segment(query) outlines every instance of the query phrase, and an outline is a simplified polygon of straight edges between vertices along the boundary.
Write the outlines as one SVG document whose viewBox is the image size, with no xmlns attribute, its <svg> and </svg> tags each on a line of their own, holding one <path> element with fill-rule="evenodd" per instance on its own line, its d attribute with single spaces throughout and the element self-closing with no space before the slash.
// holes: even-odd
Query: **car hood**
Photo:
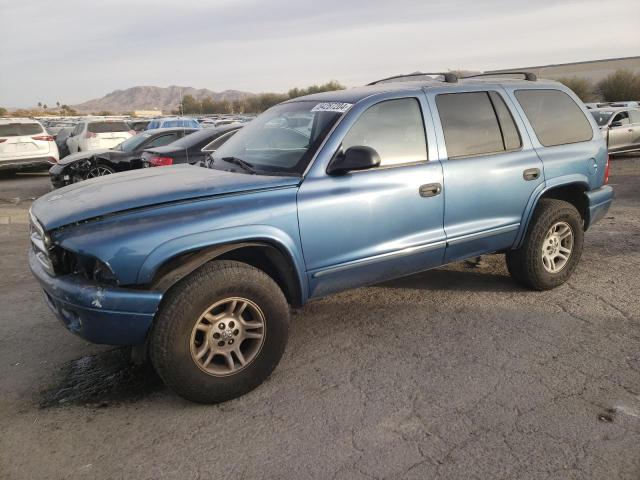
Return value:
<svg viewBox="0 0 640 480">
<path fill-rule="evenodd" d="M 150 168 L 114 174 L 77 183 L 46 194 L 33 203 L 32 212 L 45 229 L 49 230 L 73 223 L 123 211 L 155 205 L 219 195 L 299 185 L 300 177 L 251 175 L 210 169 L 188 165 L 176 166 Z"/>
<path fill-rule="evenodd" d="M 61 165 L 65 165 L 76 161 L 90 158 L 96 155 L 102 154 L 106 152 L 110 152 L 110 149 L 98 149 L 100 150 L 95 150 L 84 152 L 79 152 L 71 154 L 66 156 L 62 159 L 57 162 Z"/>
</svg>

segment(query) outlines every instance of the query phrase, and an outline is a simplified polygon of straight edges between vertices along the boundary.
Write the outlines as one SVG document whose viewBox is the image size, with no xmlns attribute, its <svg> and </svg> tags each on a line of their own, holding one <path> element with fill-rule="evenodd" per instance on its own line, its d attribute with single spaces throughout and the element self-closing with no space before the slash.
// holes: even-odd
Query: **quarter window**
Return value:
<svg viewBox="0 0 640 480">
<path fill-rule="evenodd" d="M 565 93 L 559 90 L 541 89 L 519 90 L 514 93 L 523 109 L 540 143 L 545 147 L 588 141 L 593 138 L 593 131 L 591 125 L 578 105 Z"/>
<path fill-rule="evenodd" d="M 618 122 L 622 125 L 626 125 L 630 123 L 629 114 L 625 111 L 626 112 L 621 112 L 615 115 L 613 119 L 612 118 L 612 123 L 614 122 Z"/>
<path fill-rule="evenodd" d="M 631 121 L 631 123 L 636 124 L 640 124 L 640 110 L 632 110 L 628 113 L 630 113 Z"/>
<path fill-rule="evenodd" d="M 505 142 L 495 109 L 488 92 L 464 92 L 466 93 L 444 94 L 437 95 L 436 102 L 444 134 L 448 157 L 455 158 L 494 153 L 520 147 L 520 140 L 515 126 L 506 106 L 500 97 L 495 98 L 501 102 L 500 116 L 504 119 L 505 125 L 504 129 L 509 143 L 509 148 L 505 148 Z"/>
<path fill-rule="evenodd" d="M 357 120 L 346 135 L 342 143 L 342 150 L 344 151 L 353 146 L 367 146 L 376 150 L 381 160 L 380 166 L 387 166 L 427 161 L 427 153 L 425 133 L 421 110 L 416 98 L 404 98 L 400 99 L 383 101 L 367 109 Z"/>
</svg>

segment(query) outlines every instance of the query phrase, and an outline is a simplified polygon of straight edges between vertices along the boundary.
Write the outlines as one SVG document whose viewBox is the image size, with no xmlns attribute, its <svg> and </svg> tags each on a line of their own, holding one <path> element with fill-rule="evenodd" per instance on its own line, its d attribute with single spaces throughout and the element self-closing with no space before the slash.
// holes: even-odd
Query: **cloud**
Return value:
<svg viewBox="0 0 640 480">
<path fill-rule="evenodd" d="M 634 32 L 639 15 L 620 15 L 620 11 L 636 12 L 635 0 L 619 0 L 614 10 L 601 1 L 573 2 L 508 0 L 429 2 L 423 0 L 369 1 L 326 0 L 322 2 L 231 0 L 181 0 L 85 2 L 68 0 L 15 2 L 2 0 L 0 23 L 0 105 L 13 106 L 34 105 L 37 101 L 75 103 L 103 95 L 115 89 L 139 85 L 185 85 L 219 90 L 231 88 L 253 91 L 284 91 L 289 88 L 335 79 L 352 86 L 396 73 L 453 68 L 491 69 L 634 55 L 639 51 L 640 37 Z M 615 25 L 615 37 L 608 28 L 602 25 Z"/>
</svg>

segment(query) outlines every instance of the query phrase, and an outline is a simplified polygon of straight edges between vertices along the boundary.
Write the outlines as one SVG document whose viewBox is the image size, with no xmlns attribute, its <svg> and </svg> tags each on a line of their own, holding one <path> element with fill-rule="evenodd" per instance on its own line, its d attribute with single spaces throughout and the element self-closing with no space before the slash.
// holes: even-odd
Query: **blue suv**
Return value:
<svg viewBox="0 0 640 480">
<path fill-rule="evenodd" d="M 208 168 L 185 165 L 120 173 L 72 185 L 43 196 L 32 205 L 30 267 L 43 289 L 49 306 L 69 330 L 95 343 L 135 346 L 137 352 L 147 352 L 160 377 L 179 395 L 197 402 L 219 402 L 244 394 L 264 381 L 278 364 L 287 343 L 290 309 L 335 292 L 410 274 L 490 252 L 506 253 L 507 268 L 515 281 L 530 289 L 547 290 L 564 283 L 579 264 L 585 231 L 606 214 L 614 195 L 608 178 L 608 150 L 595 122 L 573 92 L 556 82 L 488 77 L 460 79 L 448 74 L 444 80 L 392 78 L 360 88 L 316 94 L 288 101 L 267 110 L 212 153 Z"/>
</svg>

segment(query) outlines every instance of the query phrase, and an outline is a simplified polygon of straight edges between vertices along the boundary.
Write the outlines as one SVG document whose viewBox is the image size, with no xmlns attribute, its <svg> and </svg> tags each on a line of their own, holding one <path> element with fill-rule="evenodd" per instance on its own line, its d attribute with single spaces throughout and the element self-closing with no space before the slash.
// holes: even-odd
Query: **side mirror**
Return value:
<svg viewBox="0 0 640 480">
<path fill-rule="evenodd" d="M 341 175 L 350 171 L 371 169 L 379 166 L 381 161 L 379 155 L 373 148 L 365 146 L 354 146 L 349 148 L 343 153 L 337 155 L 328 166 L 327 171 L 328 175 Z"/>
<path fill-rule="evenodd" d="M 609 126 L 610 128 L 621 127 L 622 125 L 623 124 L 619 121 L 613 121 Z"/>
</svg>

